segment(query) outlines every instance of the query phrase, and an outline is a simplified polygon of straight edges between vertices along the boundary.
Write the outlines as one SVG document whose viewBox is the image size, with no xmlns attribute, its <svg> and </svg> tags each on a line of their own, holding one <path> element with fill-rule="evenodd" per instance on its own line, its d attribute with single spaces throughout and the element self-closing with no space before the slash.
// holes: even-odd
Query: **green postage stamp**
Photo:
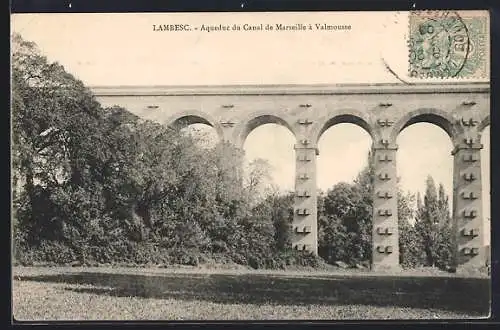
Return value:
<svg viewBox="0 0 500 330">
<path fill-rule="evenodd" d="M 459 78 L 468 79 L 481 78 L 487 76 L 489 72 L 489 11 L 412 11 L 409 15 L 409 75 L 413 78 Z"/>
</svg>

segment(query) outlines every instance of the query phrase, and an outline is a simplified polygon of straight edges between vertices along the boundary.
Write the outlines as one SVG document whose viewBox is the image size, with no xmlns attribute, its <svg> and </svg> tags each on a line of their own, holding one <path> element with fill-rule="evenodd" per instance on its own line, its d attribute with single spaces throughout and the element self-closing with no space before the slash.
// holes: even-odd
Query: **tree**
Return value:
<svg viewBox="0 0 500 330">
<path fill-rule="evenodd" d="M 340 260 L 353 264 L 362 261 L 367 261 L 371 258 L 372 248 L 373 189 L 375 174 L 372 154 L 368 153 L 368 165 L 360 172 L 352 184 L 344 183 L 339 183 L 327 192 L 326 197 L 321 193 L 318 199 L 319 254 L 329 262 Z M 414 230 L 409 221 L 413 216 L 413 208 L 414 196 L 409 193 L 404 193 L 398 187 L 398 224 L 400 236 L 399 242 L 400 254 L 400 262 L 403 266 L 411 267 L 419 263 L 415 258 L 420 252 L 416 243 Z"/>
<path fill-rule="evenodd" d="M 436 239 L 437 239 L 439 218 L 437 192 L 433 178 L 428 175 L 426 182 L 426 190 L 424 196 L 423 203 L 419 201 L 415 226 L 416 231 L 421 243 L 425 258 L 424 264 L 427 266 L 434 266 L 436 257 L 435 253 Z"/>
<path fill-rule="evenodd" d="M 291 222 L 293 221 L 294 213 L 294 193 L 287 193 L 283 194 L 275 192 L 275 193 L 268 195 L 265 201 L 271 206 L 271 217 L 274 228 L 274 233 L 275 249 L 279 251 L 284 251 L 291 248 Z"/>
<path fill-rule="evenodd" d="M 250 197 L 251 199 L 251 203 L 257 203 L 263 200 L 270 186 L 271 182 L 271 172 L 272 168 L 268 161 L 264 159 L 258 158 L 251 161 L 248 165 L 246 169 L 245 182 L 245 189 Z"/>
<path fill-rule="evenodd" d="M 68 196 L 81 193 L 81 188 L 99 193 L 99 186 L 89 182 L 94 166 L 97 162 L 96 157 L 98 146 L 95 142 L 100 133 L 103 112 L 91 93 L 81 82 L 66 72 L 62 66 L 57 63 L 49 63 L 33 43 L 25 41 L 18 35 L 13 35 L 12 41 L 12 167 L 19 185 L 15 203 L 18 207 L 16 217 L 24 229 L 18 238 L 30 244 L 36 244 L 45 239 L 53 239 L 59 235 L 64 235 L 66 223 L 79 220 L 72 217 L 62 218 L 61 214 L 68 210 L 57 204 L 68 200 Z M 86 214 L 87 210 L 81 209 L 81 214 Z M 90 220 L 84 216 L 85 221 Z"/>
<path fill-rule="evenodd" d="M 422 253 L 421 244 L 419 240 L 414 227 L 410 222 L 414 217 L 415 213 L 414 208 L 415 195 L 409 192 L 405 193 L 400 189 L 398 189 L 398 217 L 399 239 L 399 259 L 400 265 L 404 268 L 412 268 L 421 264 L 424 257 Z"/>
<path fill-rule="evenodd" d="M 424 265 L 429 266 L 436 266 L 440 268 L 445 268 L 450 266 L 452 253 L 451 248 L 451 236 L 450 217 L 448 203 L 448 198 L 445 193 L 442 184 L 439 185 L 439 193 L 432 177 L 428 176 L 426 182 L 426 189 L 423 202 L 419 199 L 417 205 L 417 212 L 415 226 L 415 231 L 425 256 Z"/>
<path fill-rule="evenodd" d="M 326 197 L 322 191 L 318 196 L 318 254 L 329 263 L 332 263 L 336 261 L 351 261 L 347 248 L 347 230 L 343 224 L 341 219 L 333 212 L 330 211 L 331 205 L 328 205 L 328 210 L 326 209 L 325 204 Z"/>
<path fill-rule="evenodd" d="M 345 228 L 345 245 L 343 248 L 347 253 L 343 261 L 350 263 L 354 263 L 369 260 L 371 256 L 371 205 L 367 203 L 368 199 L 364 195 L 362 190 L 355 184 L 339 183 L 327 192 L 324 201 L 324 209 L 331 224 L 341 230 Z"/>
<path fill-rule="evenodd" d="M 57 63 L 51 63 L 40 53 L 35 45 L 15 34 L 13 38 L 12 75 L 12 167 L 15 192 L 13 204 L 14 208 L 16 253 L 34 261 L 70 262 L 77 259 L 83 262 L 163 262 L 170 257 L 175 262 L 195 264 L 199 255 L 222 254 L 233 261 L 255 267 L 282 267 L 293 262 L 316 265 L 318 260 L 290 250 L 290 222 L 293 218 L 293 194 L 281 194 L 266 188 L 270 185 L 270 165 L 261 159 L 251 164 L 247 183 L 242 179 L 244 152 L 225 142 L 212 146 L 200 145 L 195 137 L 147 120 L 143 120 L 120 107 L 102 108 L 87 87 Z M 367 258 L 367 220 L 370 213 L 368 183 L 361 181 L 355 186 L 337 186 L 337 192 L 323 198 L 330 213 L 323 217 L 323 242 L 335 242 L 335 258 L 347 259 L 353 253 L 357 259 Z M 336 225 L 345 233 L 343 242 L 339 237 Z M 344 202 L 349 204 L 348 210 L 337 206 Z"/>
<path fill-rule="evenodd" d="M 436 242 L 436 266 L 443 269 L 447 269 L 452 266 L 453 250 L 452 236 L 451 219 L 449 207 L 449 201 L 448 196 L 445 194 L 444 187 L 440 182 L 438 190 L 438 200 L 439 220 L 438 236 Z"/>
</svg>

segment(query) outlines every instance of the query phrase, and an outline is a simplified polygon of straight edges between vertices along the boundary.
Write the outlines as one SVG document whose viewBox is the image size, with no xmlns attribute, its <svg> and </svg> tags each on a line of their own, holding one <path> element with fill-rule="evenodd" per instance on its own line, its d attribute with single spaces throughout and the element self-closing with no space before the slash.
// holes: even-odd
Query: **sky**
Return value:
<svg viewBox="0 0 500 330">
<path fill-rule="evenodd" d="M 21 34 L 23 38 L 35 42 L 50 61 L 58 61 L 70 72 L 90 86 L 133 85 L 201 85 L 236 84 L 383 83 L 395 83 L 399 80 L 386 70 L 383 63 L 387 63 L 396 74 L 407 81 L 418 82 L 408 77 L 407 37 L 408 17 L 406 12 L 347 12 L 317 13 L 260 13 L 92 14 L 18 14 L 11 17 L 12 31 Z M 411 126 L 402 131 L 397 140 L 399 147 L 397 155 L 398 173 L 403 190 L 424 192 L 426 175 L 431 175 L 437 183 L 442 183 L 449 195 L 452 191 L 452 160 L 450 139 L 442 129 L 431 124 L 419 123 Z M 351 181 L 366 164 L 368 151 L 371 143 L 369 135 L 361 128 L 351 124 L 338 124 L 326 131 L 319 141 L 318 184 L 323 191 L 341 181 Z M 294 182 L 294 138 L 286 128 L 272 124 L 258 127 L 250 133 L 245 143 L 246 159 L 265 158 L 272 164 L 274 183 L 284 190 L 292 190 Z M 303 31 L 245 31 L 213 32 L 199 31 L 202 25 L 222 25 L 231 27 L 235 24 L 257 26 L 278 24 L 312 24 L 313 30 Z M 489 196 L 489 128 L 486 128 L 482 136 L 483 196 Z M 192 32 L 153 31 L 160 24 L 191 24 Z M 316 31 L 316 24 L 350 25 L 350 30 Z M 484 198 L 483 212 L 486 220 L 490 214 L 489 198 Z M 352 165 L 332 168 L 335 158 Z M 266 141 L 266 149 L 262 148 L 261 141 Z"/>
</svg>

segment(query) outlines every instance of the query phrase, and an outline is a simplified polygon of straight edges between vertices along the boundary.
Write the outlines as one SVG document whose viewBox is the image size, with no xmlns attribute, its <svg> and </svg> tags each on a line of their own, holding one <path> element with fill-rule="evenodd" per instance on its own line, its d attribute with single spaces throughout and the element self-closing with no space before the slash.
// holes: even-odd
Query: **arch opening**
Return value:
<svg viewBox="0 0 500 330">
<path fill-rule="evenodd" d="M 373 141 L 373 133 L 371 128 L 367 121 L 360 117 L 355 115 L 347 114 L 341 114 L 343 115 L 338 115 L 331 118 L 324 124 L 320 130 L 317 135 L 317 142 L 319 142 L 323 134 L 332 127 L 339 124 L 350 124 L 355 125 L 363 129 L 370 137 Z"/>
<path fill-rule="evenodd" d="M 212 123 L 211 123 L 206 119 L 200 116 L 192 115 L 185 115 L 174 120 L 171 126 L 176 129 L 182 129 L 188 126 L 196 124 L 203 124 L 208 126 L 213 127 Z"/>
<path fill-rule="evenodd" d="M 401 131 L 396 140 L 398 147 L 396 155 L 399 188 L 402 192 L 401 199 L 398 203 L 398 220 L 400 224 L 400 233 L 399 237 L 400 251 L 399 261 L 401 265 L 441 267 L 445 264 L 452 264 L 452 253 L 448 254 L 447 250 L 438 250 L 441 239 L 451 245 L 454 235 L 452 229 L 452 224 L 454 196 L 453 182 L 454 170 L 454 158 L 451 154 L 453 144 L 447 131 L 442 126 L 434 123 L 422 122 L 414 120 Z M 437 236 L 425 236 L 418 250 L 424 251 L 424 255 L 415 254 L 415 250 L 410 247 L 412 243 L 409 239 L 416 240 L 415 235 L 420 231 L 411 229 L 417 225 L 417 221 L 425 226 L 431 224 L 432 232 L 441 234 Z"/>
<path fill-rule="evenodd" d="M 278 124 L 272 123 L 266 123 L 254 128 L 247 136 L 243 145 L 243 149 L 245 153 L 244 180 L 247 187 L 256 183 L 256 193 L 263 196 L 272 192 L 288 193 L 294 189 L 295 167 L 295 152 L 293 148 L 295 141 L 295 137 L 290 130 Z"/>
<path fill-rule="evenodd" d="M 392 136 L 393 140 L 398 139 L 400 133 L 407 128 L 415 124 L 421 123 L 425 123 L 432 124 L 442 129 L 448 136 L 452 141 L 456 135 L 455 129 L 453 125 L 453 118 L 445 113 L 437 113 L 437 111 L 424 109 L 425 110 L 418 110 L 414 112 L 410 113 L 406 116 L 398 123 L 397 123 Z"/>
<path fill-rule="evenodd" d="M 322 133 L 318 143 L 319 154 L 317 158 L 317 176 L 318 188 L 323 191 L 326 191 L 334 185 L 341 182 L 353 182 L 361 171 L 368 165 L 368 157 L 372 142 L 371 136 L 366 129 L 361 128 L 359 124 L 347 123 L 344 122 L 332 125 Z"/>
<path fill-rule="evenodd" d="M 209 149 L 214 147 L 219 141 L 220 134 L 212 124 L 206 119 L 200 116 L 189 115 L 180 117 L 173 122 L 170 126 L 175 129 L 179 131 L 182 135 L 190 137 L 194 141 L 196 145 L 200 147 Z"/>
<path fill-rule="evenodd" d="M 423 121 L 417 121 L 417 118 L 404 127 L 398 135 L 397 140 L 398 149 L 396 158 L 397 162 L 397 169 L 400 187 L 403 191 L 412 194 L 415 202 L 418 194 L 423 202 L 427 187 L 427 180 L 429 176 L 433 179 L 437 191 L 442 183 L 443 188 L 448 201 L 447 205 L 450 219 L 452 215 L 453 205 L 453 157 L 450 152 L 453 148 L 453 144 L 448 131 L 440 125 Z M 414 223 L 415 217 L 407 219 L 410 223 Z"/>
<path fill-rule="evenodd" d="M 291 126 L 283 119 L 277 116 L 273 115 L 260 115 L 253 118 L 247 122 L 240 136 L 240 145 L 244 145 L 246 142 L 246 140 L 250 133 L 261 126 L 268 124 L 274 124 L 286 128 L 292 135 L 296 135 L 295 134 Z"/>
<path fill-rule="evenodd" d="M 318 142 L 319 154 L 317 158 L 317 187 L 319 191 L 318 206 L 318 253 L 328 264 L 341 260 L 352 263 L 352 257 L 356 256 L 360 262 L 366 264 L 370 262 L 372 218 L 371 206 L 366 198 L 370 193 L 370 187 L 366 183 L 370 181 L 368 169 L 372 138 L 367 129 L 362 127 L 359 123 L 341 122 L 341 124 L 335 121 L 343 118 L 337 118 L 327 123 L 330 127 L 323 131 Z M 350 251 L 345 255 L 340 251 Z M 338 237 L 343 237 L 340 241 Z"/>
</svg>

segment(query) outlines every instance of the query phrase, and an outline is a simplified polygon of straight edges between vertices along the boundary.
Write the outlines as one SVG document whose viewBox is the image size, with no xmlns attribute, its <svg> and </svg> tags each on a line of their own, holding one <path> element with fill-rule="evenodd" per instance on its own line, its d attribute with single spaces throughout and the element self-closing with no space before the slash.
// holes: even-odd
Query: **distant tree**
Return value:
<svg viewBox="0 0 500 330">
<path fill-rule="evenodd" d="M 244 151 L 237 148 L 229 142 L 219 142 L 213 149 L 209 151 L 211 159 L 213 159 L 216 164 L 217 171 L 218 189 L 217 193 L 218 199 L 222 201 L 239 200 L 243 198 L 244 190 L 243 174 L 244 158 Z"/>
<path fill-rule="evenodd" d="M 429 175 L 426 181 L 426 190 L 424 196 L 423 202 L 418 205 L 417 215 L 415 224 L 415 228 L 420 239 L 425 256 L 425 266 L 434 266 L 436 258 L 436 253 L 435 249 L 437 241 L 439 220 L 439 210 L 437 192 L 434 181 Z"/>
<path fill-rule="evenodd" d="M 451 219 L 449 207 L 449 203 L 448 196 L 445 194 L 444 187 L 440 182 L 438 192 L 438 204 L 440 213 L 439 218 L 440 216 L 439 229 L 438 228 L 439 233 L 436 241 L 436 255 L 437 259 L 436 262 L 436 266 L 443 269 L 446 269 L 452 266 L 453 250 L 452 236 Z"/>
<path fill-rule="evenodd" d="M 374 158 L 372 152 L 369 152 L 367 156 L 367 165 L 358 175 L 354 181 L 354 185 L 359 192 L 361 198 L 357 213 L 358 214 L 359 230 L 359 242 L 361 246 L 362 254 L 361 261 L 367 261 L 371 259 L 372 255 L 372 250 L 373 208 L 373 199 L 375 175 L 375 171 Z"/>
<path fill-rule="evenodd" d="M 271 183 L 271 172 L 272 168 L 268 161 L 264 159 L 258 158 L 252 161 L 247 165 L 244 185 L 245 189 L 251 198 L 252 199 L 251 203 L 256 203 L 261 201 L 265 198 L 266 192 L 269 192 L 267 188 L 269 188 Z"/>
<path fill-rule="evenodd" d="M 368 153 L 368 165 L 361 171 L 352 184 L 344 183 L 339 183 L 327 192 L 326 196 L 322 194 L 318 197 L 319 254 L 330 262 L 338 260 L 351 264 L 371 260 L 372 246 L 373 190 L 375 177 L 374 162 L 373 155 Z M 409 221 L 413 216 L 413 208 L 414 196 L 409 193 L 405 194 L 398 187 L 398 224 L 400 236 L 399 242 L 400 254 L 400 263 L 406 267 L 412 267 L 419 263 L 414 258 L 419 252 L 414 230 Z"/>
<path fill-rule="evenodd" d="M 412 268 L 418 266 L 422 263 L 423 253 L 421 247 L 421 243 L 414 227 L 410 220 L 414 219 L 415 212 L 413 204 L 415 201 L 415 195 L 410 193 L 405 193 L 400 189 L 398 189 L 398 217 L 399 239 L 399 259 L 400 265 L 404 268 Z"/>
<path fill-rule="evenodd" d="M 423 252 L 425 257 L 423 264 L 427 266 L 435 266 L 441 268 L 445 268 L 451 265 L 452 248 L 450 216 L 448 204 L 448 198 L 445 194 L 442 184 L 439 185 L 439 192 L 436 188 L 435 183 L 432 177 L 428 176 L 426 183 L 426 190 L 423 202 L 419 199 L 417 205 L 417 212 L 415 226 L 415 230 Z"/>
</svg>

